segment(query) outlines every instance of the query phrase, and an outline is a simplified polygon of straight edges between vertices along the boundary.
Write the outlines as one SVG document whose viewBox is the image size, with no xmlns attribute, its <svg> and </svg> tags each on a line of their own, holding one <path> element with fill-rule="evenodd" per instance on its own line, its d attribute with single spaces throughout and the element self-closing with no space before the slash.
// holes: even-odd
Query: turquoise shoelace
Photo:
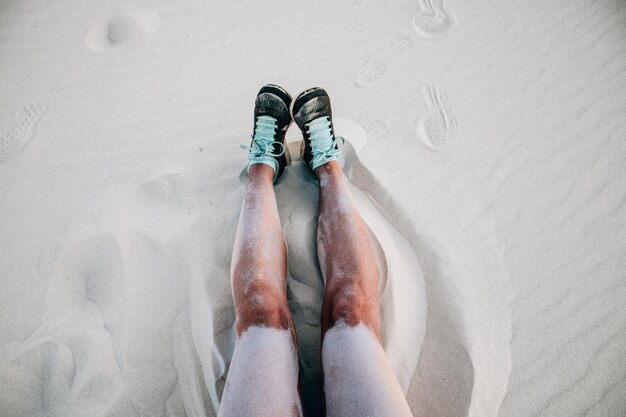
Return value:
<svg viewBox="0 0 626 417">
<path fill-rule="evenodd" d="M 250 146 L 240 145 L 241 149 L 247 149 L 249 162 L 248 171 L 252 164 L 256 164 L 261 163 L 270 166 L 274 171 L 274 183 L 278 175 L 279 166 L 278 157 L 282 156 L 285 152 L 285 148 L 283 144 L 279 142 L 275 142 L 275 137 L 277 129 L 277 120 L 269 116 L 259 116 L 255 124 L 255 132 L 252 138 Z M 280 153 L 274 153 L 274 145 L 278 145 L 280 148 Z"/>
<path fill-rule="evenodd" d="M 252 142 L 250 146 L 240 145 L 241 148 L 249 150 L 249 159 L 254 162 L 255 158 L 270 157 L 277 158 L 283 155 L 285 151 L 283 143 L 277 142 L 275 144 L 275 136 L 277 128 L 277 120 L 269 116 L 259 116 L 256 122 L 255 134 L 252 137 Z M 274 145 L 278 145 L 281 147 L 281 151 L 277 154 L 272 152 Z"/>
<path fill-rule="evenodd" d="M 346 140 L 342 137 L 335 138 L 332 132 L 330 119 L 327 116 L 316 119 L 307 124 L 309 131 L 312 153 L 312 159 L 310 163 L 312 170 L 330 161 L 337 160 L 341 154 L 341 152 L 337 145 L 337 139 L 341 140 L 343 145 Z"/>
</svg>

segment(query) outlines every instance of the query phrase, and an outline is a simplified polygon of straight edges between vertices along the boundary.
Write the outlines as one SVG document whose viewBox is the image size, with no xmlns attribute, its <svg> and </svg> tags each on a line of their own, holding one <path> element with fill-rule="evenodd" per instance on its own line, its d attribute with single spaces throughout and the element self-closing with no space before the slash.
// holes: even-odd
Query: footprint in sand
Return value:
<svg viewBox="0 0 626 417">
<path fill-rule="evenodd" d="M 379 120 L 372 119 L 364 122 L 363 127 L 366 132 L 368 140 L 372 140 L 374 142 L 381 142 L 385 140 L 388 136 L 389 132 L 387 127 L 385 123 Z"/>
<path fill-rule="evenodd" d="M 447 104 L 447 97 L 440 88 L 432 85 L 427 85 L 422 91 L 430 112 L 419 120 L 417 128 L 417 134 L 421 141 L 431 150 L 438 151 L 444 149 L 446 145 L 456 137 L 457 131 L 457 124 L 455 118 Z"/>
<path fill-rule="evenodd" d="M 420 0 L 420 10 L 418 14 L 413 17 L 412 23 L 414 31 L 423 37 L 431 39 L 438 38 L 444 35 L 456 25 L 456 21 L 453 11 L 444 6 L 443 0 Z"/>
<path fill-rule="evenodd" d="M 148 9 L 139 9 L 137 10 L 123 12 L 110 18 L 104 22 L 93 27 L 84 38 L 84 42 L 87 47 L 95 51 L 102 52 L 128 44 L 140 44 L 152 38 L 160 25 L 160 19 L 156 11 Z"/>
<path fill-rule="evenodd" d="M 0 137 L 0 164 L 14 156 L 29 143 L 33 136 L 35 128 L 46 109 L 48 105 L 40 103 L 30 103 L 22 107 L 21 112 L 21 123 L 7 131 Z"/>
<path fill-rule="evenodd" d="M 156 205 L 168 205 L 172 207 L 183 206 L 186 201 L 186 185 L 183 178 L 179 175 L 172 173 L 167 173 L 155 178 L 153 178 L 142 183 L 138 190 L 138 194 L 143 198 L 144 202 Z"/>
<path fill-rule="evenodd" d="M 408 37 L 398 34 L 394 34 L 387 38 L 384 44 L 375 50 L 355 60 L 354 65 L 356 69 L 356 83 L 361 86 L 366 87 L 371 85 L 384 75 L 388 68 L 388 64 L 385 58 L 390 53 L 395 50 L 404 48 L 408 46 L 412 43 Z"/>
</svg>

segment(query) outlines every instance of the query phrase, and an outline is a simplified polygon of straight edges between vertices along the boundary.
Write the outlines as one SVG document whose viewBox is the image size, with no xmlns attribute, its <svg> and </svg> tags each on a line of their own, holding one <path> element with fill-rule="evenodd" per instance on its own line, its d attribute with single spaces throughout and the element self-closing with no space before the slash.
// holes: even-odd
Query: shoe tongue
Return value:
<svg viewBox="0 0 626 417">
<path fill-rule="evenodd" d="M 269 146 L 273 143 L 277 130 L 277 122 L 275 118 L 267 115 L 262 115 L 257 117 L 255 125 L 254 140 L 258 142 L 262 142 Z"/>
<path fill-rule="evenodd" d="M 330 129 L 330 122 L 327 117 L 328 116 L 321 116 L 312 120 L 306 124 L 310 131 L 313 130 L 317 131 L 325 129 Z M 332 131 L 331 129 L 331 133 L 332 135 Z"/>
<path fill-rule="evenodd" d="M 311 147 L 316 148 L 313 152 L 326 151 L 334 146 L 334 135 L 330 125 L 330 121 L 325 117 L 319 117 L 308 123 L 309 133 L 311 141 Z"/>
</svg>

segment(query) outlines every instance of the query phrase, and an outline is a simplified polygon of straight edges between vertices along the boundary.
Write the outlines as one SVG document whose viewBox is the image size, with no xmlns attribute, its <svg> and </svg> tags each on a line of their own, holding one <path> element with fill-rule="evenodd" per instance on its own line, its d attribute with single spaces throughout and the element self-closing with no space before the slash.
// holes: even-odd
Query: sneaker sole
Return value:
<svg viewBox="0 0 626 417">
<path fill-rule="evenodd" d="M 287 97 L 289 98 L 289 104 L 288 108 L 291 109 L 292 106 L 294 101 L 293 98 L 290 93 L 280 86 L 273 84 L 265 84 L 261 89 L 261 90 L 266 87 L 269 87 L 275 89 L 279 91 Z M 282 102 L 286 101 L 280 95 L 276 95 L 284 101 Z"/>
</svg>

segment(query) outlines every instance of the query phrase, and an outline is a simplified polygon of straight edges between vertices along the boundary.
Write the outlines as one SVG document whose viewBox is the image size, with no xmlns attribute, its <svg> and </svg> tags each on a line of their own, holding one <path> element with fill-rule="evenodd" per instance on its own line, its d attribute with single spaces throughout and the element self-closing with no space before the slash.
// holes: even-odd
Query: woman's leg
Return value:
<svg viewBox="0 0 626 417">
<path fill-rule="evenodd" d="M 408 416 L 412 415 L 400 386 L 386 358 L 380 342 L 380 329 L 377 297 L 378 279 L 378 270 L 373 250 L 366 227 L 355 205 L 339 164 L 334 160 L 316 168 L 314 172 L 319 181 L 320 193 L 318 228 L 318 252 L 321 269 L 326 282 L 321 321 L 323 345 L 322 354 L 327 412 L 328 417 L 355 416 L 359 415 L 376 416 Z"/>
<path fill-rule="evenodd" d="M 276 416 L 302 416 L 298 389 L 298 363 L 295 334 L 286 296 L 286 280 L 287 268 L 286 247 L 280 223 L 273 186 L 274 170 L 265 164 L 254 164 L 249 167 L 249 177 L 236 235 L 231 269 L 233 294 L 236 312 L 236 327 L 238 339 L 225 387 L 219 412 L 219 417 Z"/>
</svg>

